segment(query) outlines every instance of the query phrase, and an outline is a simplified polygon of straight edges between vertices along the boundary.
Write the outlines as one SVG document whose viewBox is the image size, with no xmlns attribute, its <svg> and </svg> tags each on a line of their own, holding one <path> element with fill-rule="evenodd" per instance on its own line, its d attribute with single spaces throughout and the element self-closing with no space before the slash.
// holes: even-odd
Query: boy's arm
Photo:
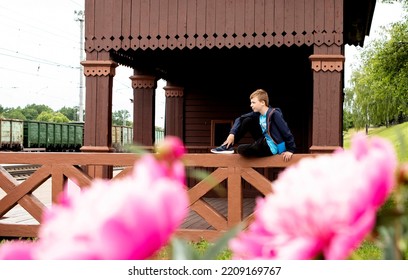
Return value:
<svg viewBox="0 0 408 280">
<path fill-rule="evenodd" d="M 294 153 L 296 147 L 295 143 L 294 138 L 286 122 L 283 118 L 281 114 L 273 114 L 275 115 L 274 118 L 276 124 L 285 142 L 287 151 L 293 153 Z"/>
</svg>

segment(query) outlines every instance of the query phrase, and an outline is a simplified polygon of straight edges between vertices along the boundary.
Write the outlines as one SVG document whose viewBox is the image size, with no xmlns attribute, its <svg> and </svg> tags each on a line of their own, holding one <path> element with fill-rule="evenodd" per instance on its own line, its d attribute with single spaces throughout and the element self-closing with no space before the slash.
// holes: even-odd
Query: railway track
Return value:
<svg viewBox="0 0 408 280">
<path fill-rule="evenodd" d="M 0 165 L 0 169 L 4 169 L 6 171 L 14 178 L 18 180 L 24 180 L 26 179 L 38 169 L 41 165 L 15 164 L 11 165 Z M 120 166 L 116 166 L 112 169 L 116 170 L 120 170 L 124 168 Z"/>
<path fill-rule="evenodd" d="M 40 166 L 40 165 L 17 164 L 16 164 L 12 164 L 14 165 L 3 165 L 2 168 L 6 171 L 14 178 L 18 180 L 23 180 L 27 178 L 37 170 Z"/>
</svg>

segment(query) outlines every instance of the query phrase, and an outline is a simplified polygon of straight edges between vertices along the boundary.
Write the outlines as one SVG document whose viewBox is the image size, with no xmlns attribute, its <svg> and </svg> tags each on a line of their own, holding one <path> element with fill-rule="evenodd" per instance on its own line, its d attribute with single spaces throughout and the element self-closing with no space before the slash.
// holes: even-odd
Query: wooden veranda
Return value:
<svg viewBox="0 0 408 280">
<path fill-rule="evenodd" d="M 167 82 L 164 88 L 166 100 L 165 121 L 165 134 L 178 136 L 188 146 L 219 146 L 225 135 L 219 135 L 217 127 L 222 126 L 249 110 L 249 94 L 258 88 L 263 88 L 270 94 L 271 106 L 281 108 L 295 138 L 298 153 L 320 153 L 331 147 L 342 146 L 342 126 L 345 44 L 363 45 L 365 37 L 369 32 L 376 0 L 258 0 L 93 0 L 85 0 L 85 44 L 86 60 L 82 62 L 86 83 L 86 118 L 83 152 L 109 151 L 111 146 L 112 98 L 113 79 L 116 67 L 128 67 L 134 70 L 129 79 L 129 97 L 133 99 L 134 143 L 149 146 L 154 144 L 155 97 L 158 79 L 163 79 Z"/>
<path fill-rule="evenodd" d="M 309 154 L 296 154 L 290 162 L 284 162 L 281 157 L 272 157 L 252 159 L 246 159 L 236 154 L 228 155 L 200 154 L 186 154 L 183 159 L 187 170 L 193 168 L 210 168 L 214 170 L 207 177 L 187 187 L 190 200 L 190 212 L 195 212 L 188 219 L 201 217 L 208 226 L 202 227 L 203 222 L 196 223 L 186 222 L 184 228 L 180 228 L 177 234 L 188 240 L 198 240 L 202 238 L 212 240 L 227 230 L 242 222 L 249 223 L 253 217 L 253 195 L 249 203 L 245 195 L 243 184 L 249 184 L 261 195 L 266 195 L 273 190 L 271 180 L 264 176 L 263 172 L 257 169 L 274 168 L 281 169 L 297 162 L 302 158 L 313 156 Z M 0 237 L 35 237 L 41 224 L 43 210 L 51 205 L 45 205 L 43 201 L 35 195 L 35 191 L 47 180 L 51 180 L 50 196 L 53 204 L 63 188 L 67 179 L 74 180 L 81 187 L 89 186 L 93 178 L 83 171 L 84 166 L 91 168 L 98 166 L 124 166 L 123 170 L 111 180 L 126 176 L 139 156 L 128 153 L 12 153 L 2 152 L 0 156 L 0 164 L 34 164 L 42 166 L 28 178 L 20 183 L 3 169 L 0 170 Z M 9 214 L 14 207 L 21 207 L 29 214 L 29 219 L 19 220 L 13 220 Z M 222 197 L 206 197 L 208 193 L 224 182 L 226 187 L 226 195 Z M 211 203 L 218 200 L 221 208 Z M 225 213 L 219 208 L 226 209 Z"/>
<path fill-rule="evenodd" d="M 248 187 L 255 191 L 249 197 L 266 195 L 273 191 L 272 178 L 266 170 L 283 168 L 315 153 L 330 152 L 342 145 L 343 69 L 345 44 L 362 45 L 369 31 L 376 0 L 268 0 L 256 1 L 250 0 L 85 0 L 85 42 L 86 60 L 82 62 L 86 83 L 86 115 L 82 153 L 0 153 L 0 164 L 36 164 L 42 166 L 20 185 L 5 170 L 0 170 L 0 236 L 21 237 L 37 236 L 45 204 L 33 194 L 46 180 L 51 180 L 51 197 L 54 202 L 68 178 L 76 181 L 83 188 L 95 178 L 113 178 L 112 166 L 126 166 L 113 180 L 126 175 L 137 158 L 136 154 L 112 153 L 112 90 L 116 66 L 132 67 L 130 96 L 133 100 L 133 111 L 134 144 L 151 147 L 154 143 L 155 93 L 158 79 L 166 80 L 165 94 L 166 98 L 165 134 L 177 136 L 188 146 L 198 146 L 197 151 L 190 151 L 184 158 L 187 169 L 209 169 L 212 180 L 199 180 L 189 185 L 190 209 L 204 219 L 209 226 L 205 229 L 192 227 L 180 229 L 177 234 L 191 240 L 203 238 L 211 240 L 240 222 L 249 223 L 254 213 L 244 213 L 243 208 Z M 298 149 L 290 162 L 284 162 L 281 157 L 245 159 L 237 155 L 208 155 L 209 146 L 219 145 L 222 137 L 217 134 L 216 123 L 224 125 L 249 109 L 247 96 L 260 86 L 273 94 L 273 101 L 282 108 L 293 133 Z M 226 212 L 222 213 L 209 203 L 208 197 L 220 184 L 225 189 Z M 7 223 L 7 213 L 19 205 L 34 219 L 35 223 Z"/>
</svg>

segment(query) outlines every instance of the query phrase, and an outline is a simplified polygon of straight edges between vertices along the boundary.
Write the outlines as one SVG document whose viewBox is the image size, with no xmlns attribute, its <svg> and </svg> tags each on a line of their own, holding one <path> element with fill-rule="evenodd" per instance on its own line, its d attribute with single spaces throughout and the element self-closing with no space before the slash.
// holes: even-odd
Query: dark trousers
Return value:
<svg viewBox="0 0 408 280">
<path fill-rule="evenodd" d="M 272 154 L 264 136 L 263 136 L 261 128 L 259 124 L 259 119 L 245 118 L 241 121 L 241 125 L 234 138 L 235 144 L 239 143 L 239 141 L 247 134 L 245 133 L 250 133 L 255 142 L 248 144 L 242 144 L 237 146 L 237 152 L 241 155 L 245 157 L 263 157 L 272 155 Z"/>
</svg>

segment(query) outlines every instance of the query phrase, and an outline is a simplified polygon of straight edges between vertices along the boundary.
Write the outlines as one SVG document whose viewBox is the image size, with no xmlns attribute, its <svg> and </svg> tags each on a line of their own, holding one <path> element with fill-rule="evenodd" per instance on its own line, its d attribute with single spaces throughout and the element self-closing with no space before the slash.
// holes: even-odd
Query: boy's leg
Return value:
<svg viewBox="0 0 408 280">
<path fill-rule="evenodd" d="M 243 119 L 240 127 L 236 133 L 234 138 L 235 144 L 239 143 L 240 140 L 249 132 L 253 139 L 256 140 L 260 138 L 262 138 L 262 132 L 259 124 L 259 120 L 252 118 L 247 117 Z"/>
<path fill-rule="evenodd" d="M 261 129 L 259 124 L 256 119 L 252 118 L 244 118 L 242 121 L 240 126 L 234 137 L 234 145 L 238 143 L 248 132 L 250 133 L 254 140 L 261 139 L 263 138 Z M 232 144 L 228 149 L 225 144 L 216 148 L 212 149 L 211 150 L 212 153 L 221 154 L 227 154 L 234 153 L 234 149 Z M 247 144 L 250 145 L 254 145 L 252 144 Z"/>
<path fill-rule="evenodd" d="M 262 137 L 250 144 L 242 144 L 237 147 L 237 153 L 245 157 L 263 157 L 272 155 L 272 154 L 268 145 L 265 138 L 263 137 Z"/>
</svg>

